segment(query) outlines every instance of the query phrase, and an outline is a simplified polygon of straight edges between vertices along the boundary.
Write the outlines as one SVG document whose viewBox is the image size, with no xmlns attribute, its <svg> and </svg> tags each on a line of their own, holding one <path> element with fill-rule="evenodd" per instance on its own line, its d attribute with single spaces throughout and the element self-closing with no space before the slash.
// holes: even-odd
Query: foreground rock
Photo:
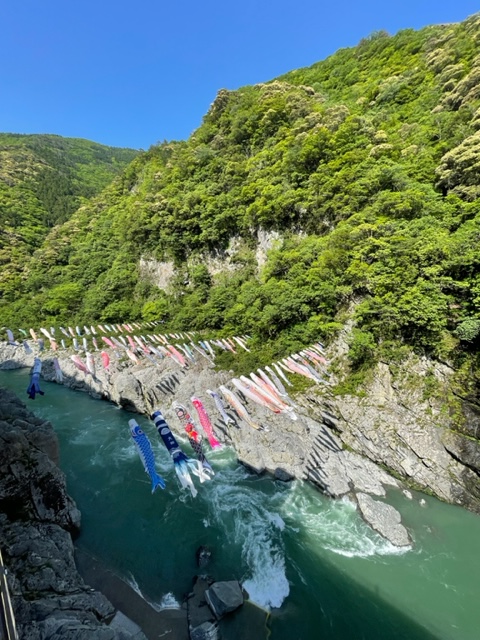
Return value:
<svg viewBox="0 0 480 640">
<path fill-rule="evenodd" d="M 108 625 L 115 615 L 115 609 L 105 597 L 84 583 L 75 566 L 71 533 L 76 533 L 80 525 L 80 513 L 66 491 L 64 475 L 54 463 L 58 458 L 58 442 L 50 424 L 33 416 L 17 398 L 0 388 L 0 544 L 5 565 L 8 570 L 10 593 L 20 639 L 28 640 L 147 640 L 136 628 L 134 635 L 126 628 Z"/>
<path fill-rule="evenodd" d="M 0 511 L 12 521 L 19 520 L 30 520 L 57 525 L 73 533 L 77 533 L 80 525 L 80 514 L 73 501 L 66 492 L 64 475 L 56 464 L 59 454 L 58 441 L 50 424 L 34 416 L 26 408 L 14 395 L 0 389 Z"/>
<path fill-rule="evenodd" d="M 411 539 L 406 528 L 401 523 L 400 515 L 391 505 L 374 500 L 371 496 L 361 493 L 357 493 L 356 498 L 363 518 L 379 533 L 397 547 L 407 547 L 411 546 Z"/>
<path fill-rule="evenodd" d="M 216 619 L 212 611 L 209 607 L 205 595 L 212 583 L 212 579 L 207 576 L 196 576 L 191 594 L 189 594 L 187 602 L 187 611 L 190 639 L 193 640 L 217 640 L 219 634 Z"/>
</svg>

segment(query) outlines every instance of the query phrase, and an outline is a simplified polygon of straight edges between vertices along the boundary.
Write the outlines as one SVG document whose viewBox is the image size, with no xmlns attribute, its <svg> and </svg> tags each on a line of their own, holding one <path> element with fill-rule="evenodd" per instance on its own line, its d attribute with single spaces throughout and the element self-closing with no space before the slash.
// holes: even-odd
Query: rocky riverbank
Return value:
<svg viewBox="0 0 480 640">
<path fill-rule="evenodd" d="M 463 476 L 471 470 L 449 456 L 438 437 L 439 429 L 436 425 L 420 423 L 421 412 L 409 412 L 403 405 L 404 398 L 391 398 L 392 407 L 380 406 L 377 393 L 362 398 L 333 396 L 331 386 L 318 385 L 295 397 L 297 420 L 273 413 L 251 402 L 247 403 L 249 412 L 265 429 L 261 431 L 254 430 L 242 421 L 231 409 L 229 413 L 236 423 L 226 427 L 206 391 L 228 383 L 231 377 L 229 372 L 217 372 L 209 361 L 198 362 L 183 370 L 172 359 L 166 359 L 158 366 L 132 363 L 111 358 L 111 370 L 108 374 L 99 366 L 95 378 L 78 370 L 68 356 L 59 355 L 66 386 L 114 402 L 126 409 L 149 415 L 155 408 L 160 408 L 174 431 L 182 429 L 171 407 L 174 400 L 190 406 L 190 398 L 195 395 L 201 398 L 213 420 L 218 439 L 233 446 L 240 461 L 258 474 L 267 471 L 284 482 L 294 478 L 306 479 L 334 498 L 348 495 L 357 503 L 356 494 L 367 494 L 382 499 L 389 487 L 401 487 L 401 482 L 386 471 L 386 467 L 416 486 L 433 493 L 443 499 L 475 508 L 476 498 L 463 483 Z M 408 532 L 399 537 L 396 523 L 392 519 L 392 531 L 383 525 L 390 520 L 377 509 L 360 509 L 363 516 L 372 526 L 394 544 L 410 544 Z M 0 348 L 0 366 L 5 369 L 32 365 L 33 354 L 25 355 L 23 348 L 3 344 Z M 44 352 L 42 375 L 47 380 L 56 380 L 51 353 Z M 393 452 L 403 460 L 421 455 L 421 465 L 394 466 L 388 457 Z M 416 434 L 421 429 L 423 440 L 414 437 L 409 441 L 406 434 L 409 428 Z M 410 421 L 406 422 L 401 410 L 410 414 Z M 355 407 L 356 411 L 347 414 L 347 407 Z"/>
<path fill-rule="evenodd" d="M 0 546 L 8 573 L 8 582 L 20 640 L 147 640 L 139 628 L 120 613 L 103 594 L 87 585 L 78 573 L 74 560 L 73 536 L 80 530 L 80 513 L 66 491 L 64 475 L 58 467 L 58 442 L 51 424 L 36 417 L 11 393 L 0 388 Z"/>
</svg>

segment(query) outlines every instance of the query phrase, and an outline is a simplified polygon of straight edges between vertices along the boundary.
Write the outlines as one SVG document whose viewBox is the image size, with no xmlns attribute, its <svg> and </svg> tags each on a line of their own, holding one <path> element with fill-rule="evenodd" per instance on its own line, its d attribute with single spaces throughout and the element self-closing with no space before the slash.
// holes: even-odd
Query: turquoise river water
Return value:
<svg viewBox="0 0 480 640">
<path fill-rule="evenodd" d="M 210 452 L 209 458 L 217 474 L 212 481 L 200 486 L 196 500 L 181 492 L 168 454 L 147 417 L 136 416 L 155 448 L 158 472 L 167 480 L 167 489 L 151 495 L 149 482 L 129 434 L 128 420 L 133 416 L 110 404 L 52 383 L 41 382 L 46 395 L 31 402 L 25 395 L 29 376 L 25 370 L 0 371 L 0 385 L 15 391 L 37 415 L 52 422 L 61 444 L 61 466 L 67 475 L 68 490 L 82 512 L 82 530 L 76 545 L 98 557 L 157 608 L 179 606 L 197 571 L 195 553 L 200 544 L 212 547 L 213 557 L 207 571 L 217 580 L 239 579 L 250 595 L 250 602 L 220 624 L 223 640 L 344 640 L 418 640 L 422 639 L 477 640 L 480 636 L 480 516 L 417 493 L 410 501 L 398 490 L 390 492 L 387 500 L 398 508 L 414 539 L 414 549 L 401 553 L 363 523 L 350 501 L 332 501 L 301 481 L 286 484 L 250 474 L 237 463 L 233 449 Z M 179 439 L 185 451 L 190 451 L 187 441 Z M 426 506 L 418 504 L 423 496 Z"/>
</svg>

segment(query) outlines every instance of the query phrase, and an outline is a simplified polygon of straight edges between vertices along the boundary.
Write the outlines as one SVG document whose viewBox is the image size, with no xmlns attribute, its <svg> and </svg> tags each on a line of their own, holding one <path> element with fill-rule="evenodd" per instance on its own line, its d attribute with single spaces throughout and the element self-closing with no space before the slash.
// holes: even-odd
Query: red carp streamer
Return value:
<svg viewBox="0 0 480 640">
<path fill-rule="evenodd" d="M 201 425 L 205 433 L 212 448 L 221 447 L 221 444 L 215 437 L 210 419 L 201 401 L 197 397 L 192 397 L 191 401 L 195 408 L 197 412 L 199 419 Z"/>
<path fill-rule="evenodd" d="M 106 371 L 109 371 L 110 361 L 109 355 L 104 351 L 102 351 L 101 354 L 102 362 L 104 367 Z"/>
</svg>

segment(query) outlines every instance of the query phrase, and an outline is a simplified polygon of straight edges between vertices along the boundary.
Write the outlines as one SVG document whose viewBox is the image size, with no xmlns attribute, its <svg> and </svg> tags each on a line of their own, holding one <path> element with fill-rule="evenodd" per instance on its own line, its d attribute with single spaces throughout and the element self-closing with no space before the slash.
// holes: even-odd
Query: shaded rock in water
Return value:
<svg viewBox="0 0 480 640">
<path fill-rule="evenodd" d="M 149 639 L 156 638 L 182 640 L 189 640 L 186 605 L 179 608 L 162 608 L 159 612 L 155 609 L 127 583 L 117 575 L 99 559 L 92 556 L 86 551 L 75 548 L 75 560 L 79 571 L 85 582 L 93 587 L 106 596 L 116 609 L 120 611 L 141 628 L 143 632 Z M 118 620 L 124 620 L 121 615 Z M 109 626 L 113 626 L 111 621 Z"/>
<path fill-rule="evenodd" d="M 208 604 L 217 619 L 221 619 L 226 614 L 235 610 L 242 605 L 244 601 L 244 597 L 242 589 L 238 581 L 224 581 L 220 582 L 215 582 L 205 593 L 205 597 Z"/>
<path fill-rule="evenodd" d="M 219 630 L 217 621 L 213 622 L 207 621 L 195 628 L 190 630 L 190 640 L 218 640 L 219 636 Z"/>
<path fill-rule="evenodd" d="M 201 568 L 205 567 L 211 562 L 212 552 L 210 548 L 202 545 L 198 548 L 196 552 L 196 556 L 197 566 Z"/>
<path fill-rule="evenodd" d="M 279 467 L 277 467 L 274 472 L 274 478 L 284 482 L 288 482 L 293 480 L 294 476 L 283 469 Z"/>
<path fill-rule="evenodd" d="M 204 594 L 213 583 L 213 580 L 207 576 L 197 576 L 194 583 L 192 591 L 187 600 L 187 616 L 190 632 L 208 622 L 215 622 L 215 617 L 209 607 Z"/>
<path fill-rule="evenodd" d="M 121 634 L 126 631 L 131 635 L 127 636 L 133 640 L 147 640 L 145 635 L 137 624 L 131 620 L 121 612 L 117 611 L 114 617 L 108 626 Z"/>
<path fill-rule="evenodd" d="M 356 496 L 359 507 L 363 517 L 370 526 L 397 547 L 410 546 L 412 542 L 407 530 L 401 523 L 401 517 L 398 511 L 391 505 L 374 500 L 371 496 L 361 493 L 357 493 Z"/>
</svg>

